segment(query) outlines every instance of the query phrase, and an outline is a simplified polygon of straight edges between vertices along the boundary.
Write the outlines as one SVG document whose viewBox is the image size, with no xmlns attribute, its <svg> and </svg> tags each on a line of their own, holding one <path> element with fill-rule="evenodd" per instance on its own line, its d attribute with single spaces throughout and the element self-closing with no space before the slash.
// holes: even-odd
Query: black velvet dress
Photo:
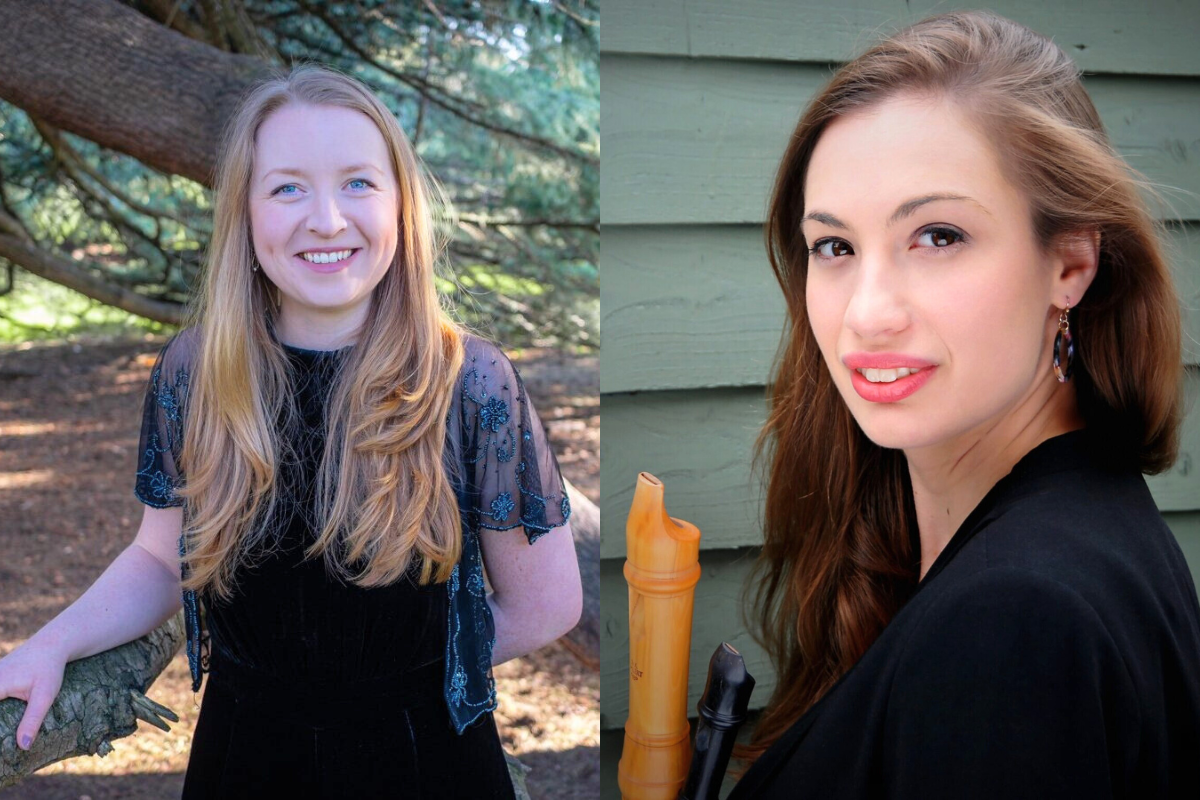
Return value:
<svg viewBox="0 0 1200 800">
<path fill-rule="evenodd" d="M 302 549 L 316 538 L 310 519 L 315 474 L 324 445 L 322 416 L 333 368 L 344 351 L 317 351 L 286 347 L 293 368 L 303 421 L 293 440 L 298 459 L 281 467 L 282 497 L 263 556 L 248 568 L 238 568 L 235 598 L 229 603 L 201 593 L 210 639 L 209 676 L 193 741 L 182 798 L 288 797 L 293 798 L 514 798 L 514 794 L 492 713 L 485 713 L 460 735 L 453 729 L 443 697 L 448 601 L 444 583 L 421 587 L 411 575 L 386 587 L 365 589 L 342 583 L 327 573 L 322 557 L 305 562 Z"/>
</svg>

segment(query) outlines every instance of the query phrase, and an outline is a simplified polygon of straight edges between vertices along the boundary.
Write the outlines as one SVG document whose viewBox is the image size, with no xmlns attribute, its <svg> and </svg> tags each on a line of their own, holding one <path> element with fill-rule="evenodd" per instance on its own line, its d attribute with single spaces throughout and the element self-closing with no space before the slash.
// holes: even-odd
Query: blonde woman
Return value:
<svg viewBox="0 0 1200 800">
<path fill-rule="evenodd" d="M 756 631 L 774 659 L 778 683 L 748 745 L 737 754 L 751 765 L 729 798 L 1079 798 L 1200 796 L 1200 610 L 1190 571 L 1142 476 L 1165 471 L 1176 458 L 1182 411 L 1181 306 L 1138 178 L 1114 151 L 1072 61 L 1049 39 L 992 13 L 970 12 L 933 17 L 895 34 L 844 66 L 804 111 L 780 166 L 767 224 L 768 250 L 789 311 L 762 441 L 769 459 L 764 546 L 753 585 Z"/>
<path fill-rule="evenodd" d="M 253 87 L 226 128 L 215 178 L 215 222 L 203 288 L 185 326 L 159 353 L 146 394 L 135 494 L 148 506 L 135 541 L 80 599 L 0 663 L 0 694 L 29 701 L 17 735 L 26 749 L 60 687 L 64 663 L 119 645 L 155 628 L 184 606 L 193 690 L 209 675 L 185 778 L 184 797 L 514 797 L 491 710 L 497 705 L 490 667 L 552 641 L 576 625 L 582 596 L 563 480 L 518 373 L 496 345 L 464 330 L 445 314 L 435 290 L 432 214 L 422 169 L 393 115 L 364 85 L 333 70 L 306 64 Z"/>
</svg>

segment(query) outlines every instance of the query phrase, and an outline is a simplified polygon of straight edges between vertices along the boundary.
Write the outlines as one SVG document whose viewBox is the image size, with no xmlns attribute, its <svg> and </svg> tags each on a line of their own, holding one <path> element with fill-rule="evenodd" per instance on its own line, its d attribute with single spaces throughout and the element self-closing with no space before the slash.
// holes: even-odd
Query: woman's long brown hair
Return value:
<svg viewBox="0 0 1200 800">
<path fill-rule="evenodd" d="M 744 771 L 855 664 L 916 589 L 921 558 L 911 485 L 903 451 L 878 447 L 863 434 L 835 386 L 807 320 L 805 294 L 808 244 L 801 233 L 806 169 L 817 141 L 830 121 L 902 94 L 948 97 L 962 108 L 995 147 L 1006 173 L 1028 200 L 1034 231 L 1043 249 L 1064 233 L 1100 231 L 1099 271 L 1075 312 L 1072 331 L 1081 340 L 1073 375 L 1080 411 L 1088 426 L 1104 435 L 1115 458 L 1150 475 L 1164 471 L 1176 460 L 1182 404 L 1181 310 L 1162 249 L 1163 232 L 1140 192 L 1154 189 L 1122 160 L 1111 145 L 1074 64 L 1052 41 L 1018 24 L 986 12 L 962 12 L 931 17 L 889 37 L 843 67 L 803 113 L 779 167 L 765 229 L 770 262 L 786 300 L 787 320 L 768 389 L 769 415 L 755 447 L 755 468 L 767 467 L 763 549 L 745 585 L 747 626 L 772 659 L 778 682 L 748 745 L 735 749 Z"/>
</svg>

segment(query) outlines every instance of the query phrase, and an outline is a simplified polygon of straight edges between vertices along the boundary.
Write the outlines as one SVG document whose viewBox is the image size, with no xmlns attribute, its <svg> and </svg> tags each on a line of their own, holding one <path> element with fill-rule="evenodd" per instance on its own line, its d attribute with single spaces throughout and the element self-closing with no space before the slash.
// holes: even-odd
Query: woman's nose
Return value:
<svg viewBox="0 0 1200 800">
<path fill-rule="evenodd" d="M 855 279 L 854 287 L 845 314 L 845 325 L 864 340 L 876 339 L 902 331 L 909 325 L 910 317 L 903 278 L 895 266 L 882 260 L 869 261 L 864 259 L 860 263 Z"/>
<path fill-rule="evenodd" d="M 326 237 L 330 237 L 335 235 L 347 226 L 342 214 L 335 194 L 318 194 L 308 220 L 308 228 L 310 232 Z"/>
</svg>

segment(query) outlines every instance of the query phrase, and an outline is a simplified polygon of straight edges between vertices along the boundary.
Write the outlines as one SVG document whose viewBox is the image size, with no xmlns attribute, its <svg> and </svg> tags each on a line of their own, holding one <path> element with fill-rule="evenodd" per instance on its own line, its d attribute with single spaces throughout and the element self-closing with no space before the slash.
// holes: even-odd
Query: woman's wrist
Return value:
<svg viewBox="0 0 1200 800">
<path fill-rule="evenodd" d="M 73 660 L 68 639 L 58 630 L 55 624 L 57 617 L 34 634 L 19 647 L 31 650 L 40 650 L 54 655 L 62 660 L 64 664 L 68 663 Z"/>
</svg>

